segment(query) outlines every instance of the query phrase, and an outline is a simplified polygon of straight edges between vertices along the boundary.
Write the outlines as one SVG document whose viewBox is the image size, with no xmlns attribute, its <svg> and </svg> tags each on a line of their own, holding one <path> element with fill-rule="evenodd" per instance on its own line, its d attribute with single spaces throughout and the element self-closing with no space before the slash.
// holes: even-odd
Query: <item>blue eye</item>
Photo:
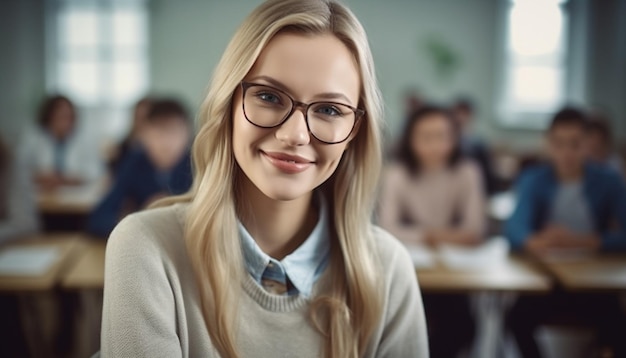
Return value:
<svg viewBox="0 0 626 358">
<path fill-rule="evenodd" d="M 261 92 L 256 95 L 258 98 L 265 102 L 273 103 L 275 104 L 279 104 L 281 103 L 281 99 L 279 96 L 272 93 L 266 92 Z"/>
<path fill-rule="evenodd" d="M 316 113 L 327 116 L 340 116 L 343 114 L 339 109 L 334 106 L 328 105 L 324 106 L 321 106 L 316 109 Z"/>
</svg>

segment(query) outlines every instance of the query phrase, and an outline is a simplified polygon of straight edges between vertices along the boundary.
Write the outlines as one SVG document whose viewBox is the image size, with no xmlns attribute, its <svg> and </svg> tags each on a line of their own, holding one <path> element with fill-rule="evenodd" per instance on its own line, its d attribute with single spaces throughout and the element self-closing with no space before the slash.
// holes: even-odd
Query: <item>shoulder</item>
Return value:
<svg viewBox="0 0 626 358">
<path fill-rule="evenodd" d="M 377 226 L 373 225 L 372 228 L 372 234 L 374 242 L 374 247 L 377 251 L 384 275 L 387 276 L 391 275 L 389 279 L 394 280 L 399 278 L 397 274 L 404 275 L 409 275 L 411 280 L 415 280 L 414 267 L 412 261 L 406 248 L 402 243 L 387 231 Z"/>
<path fill-rule="evenodd" d="M 544 183 L 554 180 L 554 173 L 552 167 L 548 164 L 538 164 L 527 169 L 522 172 L 519 177 L 519 182 L 530 184 L 539 183 L 543 182 Z"/>
<path fill-rule="evenodd" d="M 460 176 L 465 177 L 474 177 L 480 175 L 480 170 L 478 165 L 475 161 L 470 159 L 464 158 L 459 161 L 455 166 L 455 172 Z"/>
<path fill-rule="evenodd" d="M 586 175 L 588 180 L 593 182 L 593 184 L 613 190 L 617 187 L 624 185 L 623 179 L 619 172 L 615 170 L 607 165 L 588 163 L 585 167 Z"/>
<path fill-rule="evenodd" d="M 397 182 L 407 181 L 410 176 L 409 172 L 405 165 L 398 162 L 392 162 L 385 166 L 384 171 L 384 177 L 385 181 L 392 182 L 396 183 Z"/>
<path fill-rule="evenodd" d="M 120 222 L 112 232 L 107 244 L 107 259 L 117 260 L 121 257 L 131 260 L 161 260 L 166 257 L 170 257 L 182 254 L 184 250 L 184 219 L 186 208 L 186 204 L 178 204 L 165 207 L 147 210 L 129 215 Z"/>
</svg>

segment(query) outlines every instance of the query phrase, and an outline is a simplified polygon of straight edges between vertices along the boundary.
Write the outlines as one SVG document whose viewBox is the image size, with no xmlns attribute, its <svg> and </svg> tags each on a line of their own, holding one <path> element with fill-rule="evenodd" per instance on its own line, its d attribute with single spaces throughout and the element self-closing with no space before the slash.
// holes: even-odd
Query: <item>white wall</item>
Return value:
<svg viewBox="0 0 626 358">
<path fill-rule="evenodd" d="M 0 58 L 0 130 L 3 138 L 11 145 L 15 145 L 24 125 L 34 122 L 37 112 L 37 107 L 45 91 L 45 69 L 44 50 L 45 46 L 44 15 L 44 0 L 26 0 L 16 1 L 11 0 L 2 2 L 2 11 L 0 11 L 0 47 L 2 51 Z"/>
<path fill-rule="evenodd" d="M 388 1 L 370 0 L 348 0 L 347 3 L 360 19 L 367 31 L 374 56 L 380 85 L 385 99 L 390 133 L 395 133 L 400 126 L 402 92 L 409 86 L 417 86 L 423 94 L 438 101 L 448 101 L 460 94 L 468 94 L 475 98 L 482 118 L 480 130 L 488 134 L 490 126 L 486 124 L 492 105 L 494 74 L 494 53 L 496 10 L 494 5 L 497 0 L 478 0 L 459 2 L 455 0 L 392 0 Z M 192 0 L 181 1 L 153 0 L 151 7 L 151 29 L 152 85 L 157 92 L 169 92 L 180 95 L 193 105 L 198 105 L 211 74 L 230 38 L 241 21 L 261 0 L 252 0 L 225 2 Z M 435 75 L 432 65 L 423 50 L 424 43 L 431 36 L 437 36 L 461 55 L 462 65 L 457 75 L 443 82 Z"/>
</svg>

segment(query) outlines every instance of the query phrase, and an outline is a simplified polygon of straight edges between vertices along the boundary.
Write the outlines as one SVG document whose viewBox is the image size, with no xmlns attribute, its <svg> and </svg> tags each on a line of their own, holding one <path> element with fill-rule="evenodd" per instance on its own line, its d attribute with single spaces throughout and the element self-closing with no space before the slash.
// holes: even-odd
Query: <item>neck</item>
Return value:
<svg viewBox="0 0 626 358">
<path fill-rule="evenodd" d="M 574 168 L 570 168 L 556 167 L 556 172 L 558 177 L 561 182 L 575 182 L 580 180 L 583 176 L 583 165 Z"/>
<path fill-rule="evenodd" d="M 245 206 L 239 205 L 238 212 L 239 219 L 262 250 L 271 257 L 281 260 L 300 246 L 313 230 L 317 222 L 318 211 L 312 206 L 312 192 L 299 198 L 288 201 L 275 200 L 268 197 L 264 194 L 243 174 L 242 195 L 245 200 Z"/>
<path fill-rule="evenodd" d="M 446 163 L 423 163 L 421 169 L 422 173 L 428 175 L 428 174 L 432 174 L 439 173 L 445 170 L 447 166 Z"/>
</svg>

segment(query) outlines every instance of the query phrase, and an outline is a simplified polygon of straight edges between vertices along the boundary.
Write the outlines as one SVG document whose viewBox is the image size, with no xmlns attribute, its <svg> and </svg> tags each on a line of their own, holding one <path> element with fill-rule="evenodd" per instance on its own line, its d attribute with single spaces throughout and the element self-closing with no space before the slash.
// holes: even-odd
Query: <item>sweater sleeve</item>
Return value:
<svg viewBox="0 0 626 358">
<path fill-rule="evenodd" d="M 165 265 L 165 255 L 151 236 L 149 229 L 132 215 L 122 221 L 112 234 L 107 246 L 106 255 L 101 350 L 102 357 L 182 357 L 182 351 L 176 327 L 175 301 Z"/>
<path fill-rule="evenodd" d="M 379 199 L 378 218 L 379 225 L 388 231 L 401 241 L 408 244 L 415 243 L 420 243 L 424 234 L 418 224 L 407 224 L 402 222 L 401 202 L 401 198 L 405 190 L 402 179 L 402 173 L 400 168 L 392 166 L 386 170 L 383 180 Z"/>
<path fill-rule="evenodd" d="M 460 208 L 461 228 L 472 232 L 481 237 L 485 234 L 486 218 L 486 200 L 482 175 L 478 167 L 473 162 L 467 162 L 462 174 L 464 190 L 463 191 L 463 199 Z"/>
<path fill-rule="evenodd" d="M 418 286 L 418 282 L 413 264 L 406 249 L 394 241 L 394 255 L 390 257 L 391 263 L 387 275 L 389 282 L 383 319 L 383 331 L 376 352 L 375 357 L 410 357 L 425 358 L 429 357 L 426 320 L 420 291 Z"/>
</svg>

